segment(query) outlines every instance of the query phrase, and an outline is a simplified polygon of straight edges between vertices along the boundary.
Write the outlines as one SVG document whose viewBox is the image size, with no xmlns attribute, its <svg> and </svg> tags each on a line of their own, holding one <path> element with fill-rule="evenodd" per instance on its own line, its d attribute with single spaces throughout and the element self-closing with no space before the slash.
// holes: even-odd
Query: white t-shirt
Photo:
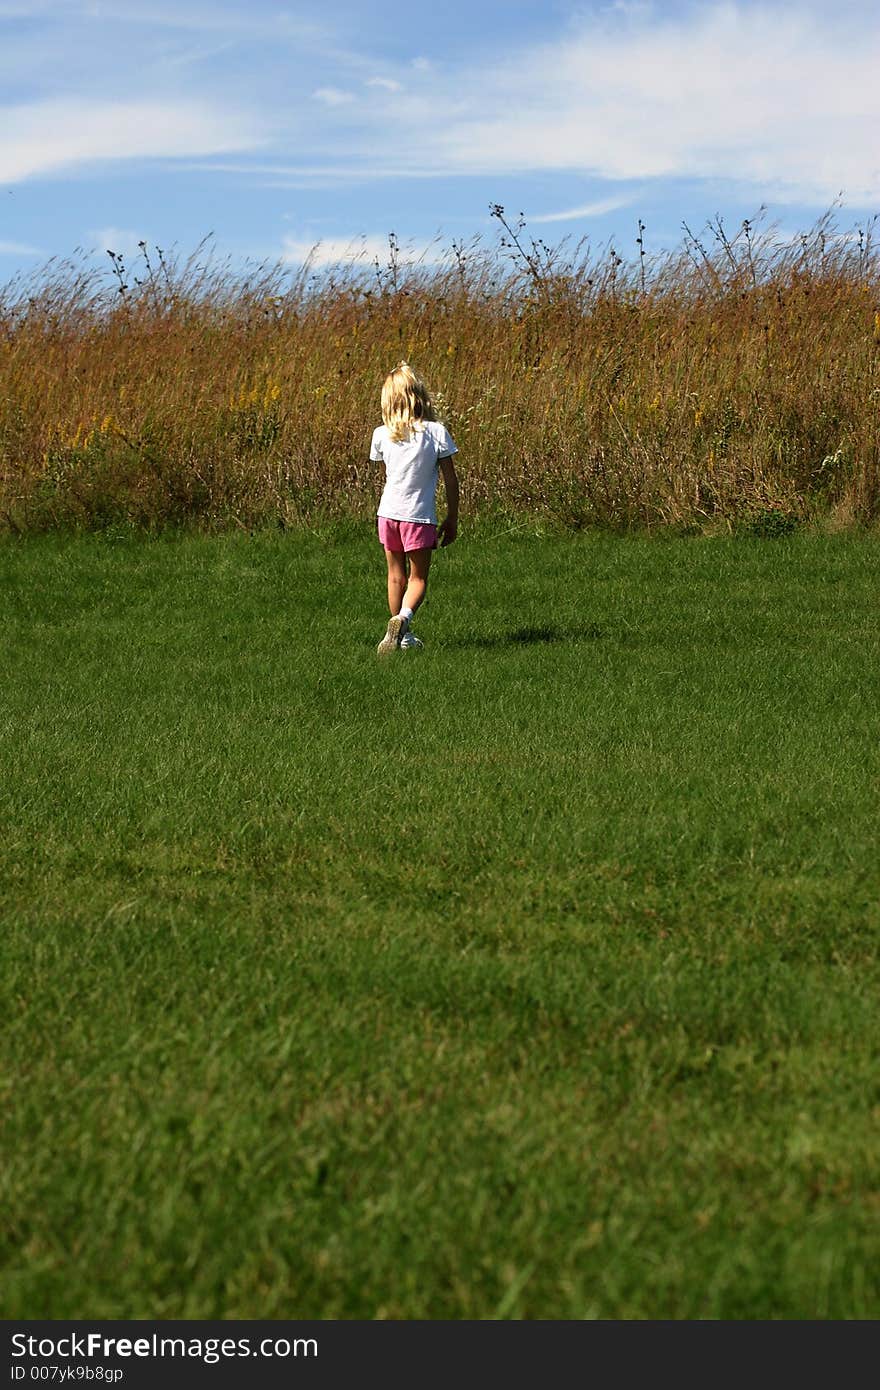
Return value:
<svg viewBox="0 0 880 1390">
<path fill-rule="evenodd" d="M 408 440 L 398 443 L 391 441 L 386 425 L 379 426 L 373 433 L 370 454 L 371 461 L 385 461 L 386 483 L 378 508 L 378 515 L 393 520 L 436 525 L 436 491 L 438 479 L 438 461 L 457 453 L 457 447 L 445 426 L 439 422 L 418 422 Z"/>
</svg>

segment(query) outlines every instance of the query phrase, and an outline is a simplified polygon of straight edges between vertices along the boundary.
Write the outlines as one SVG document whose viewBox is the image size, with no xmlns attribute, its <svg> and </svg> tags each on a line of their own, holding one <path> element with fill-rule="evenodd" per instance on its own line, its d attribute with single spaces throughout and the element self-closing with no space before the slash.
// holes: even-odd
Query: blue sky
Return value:
<svg viewBox="0 0 880 1390">
<path fill-rule="evenodd" d="M 453 240 L 495 235 L 487 210 L 493 201 L 525 214 L 531 231 L 549 242 L 586 237 L 632 255 L 638 217 L 646 223 L 649 250 L 678 243 L 683 219 L 696 229 L 718 212 L 732 228 L 764 204 L 783 235 L 807 227 L 842 194 L 841 225 L 863 223 L 880 205 L 880 8 L 874 1 L 754 0 L 696 3 L 631 0 L 445 0 L 444 5 L 343 0 L 272 3 L 250 0 L 0 0 L 0 282 L 81 247 L 101 257 L 106 246 L 131 255 L 140 239 L 187 253 L 209 232 L 223 256 L 296 263 L 318 243 L 317 260 L 384 250 L 390 230 L 416 255 Z"/>
</svg>

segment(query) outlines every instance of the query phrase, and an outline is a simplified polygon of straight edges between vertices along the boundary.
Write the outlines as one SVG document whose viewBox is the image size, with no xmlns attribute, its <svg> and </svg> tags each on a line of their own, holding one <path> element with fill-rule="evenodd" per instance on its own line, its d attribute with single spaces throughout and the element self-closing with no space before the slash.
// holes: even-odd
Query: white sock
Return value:
<svg viewBox="0 0 880 1390">
<path fill-rule="evenodd" d="M 413 610 L 403 605 L 398 616 L 402 618 L 407 626 L 408 627 L 413 615 Z"/>
</svg>

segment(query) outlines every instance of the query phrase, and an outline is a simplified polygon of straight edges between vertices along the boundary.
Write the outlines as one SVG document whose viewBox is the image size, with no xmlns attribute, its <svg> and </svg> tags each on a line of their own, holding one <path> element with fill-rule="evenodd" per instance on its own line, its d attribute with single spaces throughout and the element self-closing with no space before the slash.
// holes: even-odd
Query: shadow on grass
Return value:
<svg viewBox="0 0 880 1390">
<path fill-rule="evenodd" d="M 508 647 L 598 640 L 608 635 L 607 630 L 597 623 L 584 626 L 566 627 L 542 626 L 538 627 L 522 627 L 506 633 L 486 634 L 476 634 L 447 641 L 442 644 L 447 647 L 462 648 L 496 649 Z"/>
</svg>

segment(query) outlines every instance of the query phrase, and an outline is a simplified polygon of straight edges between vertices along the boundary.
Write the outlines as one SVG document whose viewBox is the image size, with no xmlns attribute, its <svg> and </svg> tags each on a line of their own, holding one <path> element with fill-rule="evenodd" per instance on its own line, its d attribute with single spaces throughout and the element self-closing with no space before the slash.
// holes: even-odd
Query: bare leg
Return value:
<svg viewBox="0 0 880 1390">
<path fill-rule="evenodd" d="M 399 614 L 407 586 L 407 577 L 405 557 L 404 553 L 385 550 L 388 569 L 387 586 L 389 608 L 392 616 Z"/>
<path fill-rule="evenodd" d="M 427 584 L 428 574 L 433 551 L 429 548 L 408 552 L 406 557 L 409 562 L 409 577 L 401 603 L 415 612 L 424 600 Z"/>
</svg>

